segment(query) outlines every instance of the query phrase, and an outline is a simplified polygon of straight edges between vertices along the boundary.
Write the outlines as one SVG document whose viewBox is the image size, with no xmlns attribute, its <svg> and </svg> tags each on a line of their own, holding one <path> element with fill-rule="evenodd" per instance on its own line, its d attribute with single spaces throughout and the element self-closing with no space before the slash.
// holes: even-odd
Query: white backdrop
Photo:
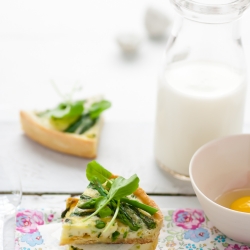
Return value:
<svg viewBox="0 0 250 250">
<path fill-rule="evenodd" d="M 173 17 L 173 12 L 167 0 L 110 0 L 106 1 L 100 0 L 76 0 L 72 1 L 52 0 L 39 1 L 29 0 L 21 1 L 0 1 L 0 104 L 1 118 L 12 118 L 17 119 L 17 111 L 21 109 L 47 108 L 58 103 L 60 99 L 51 86 L 50 82 L 53 78 L 60 88 L 65 92 L 69 91 L 74 83 L 78 80 L 83 86 L 83 90 L 77 97 L 102 94 L 113 103 L 113 107 L 106 114 L 106 120 L 123 121 L 154 121 L 157 80 L 157 75 L 161 62 L 166 41 L 153 41 L 148 38 L 144 25 L 144 17 L 147 7 L 153 6 Z M 124 58 L 120 52 L 115 40 L 116 35 L 124 32 L 134 32 L 142 38 L 142 44 L 138 56 L 132 59 Z M 247 12 L 242 21 L 243 42 L 250 67 L 250 36 L 249 32 L 250 12 Z M 248 107 L 246 111 L 248 121 L 250 121 L 250 110 Z M 248 94 L 248 106 L 250 107 L 250 95 Z"/>
</svg>

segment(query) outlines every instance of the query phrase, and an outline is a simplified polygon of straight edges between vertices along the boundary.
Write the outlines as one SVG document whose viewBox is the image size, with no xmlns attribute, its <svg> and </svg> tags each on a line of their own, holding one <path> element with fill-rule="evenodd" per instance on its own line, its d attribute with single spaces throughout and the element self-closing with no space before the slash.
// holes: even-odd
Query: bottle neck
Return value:
<svg viewBox="0 0 250 250">
<path fill-rule="evenodd" d="M 189 38 L 193 41 L 207 43 L 205 42 L 223 44 L 221 43 L 226 42 L 239 41 L 241 37 L 240 32 L 240 20 L 238 19 L 231 22 L 225 23 L 219 23 L 215 24 L 209 23 L 203 23 L 195 21 L 182 17 L 178 15 L 175 20 L 173 29 L 172 30 L 172 34 L 175 38 L 179 34 L 187 38 Z"/>
<path fill-rule="evenodd" d="M 231 22 L 241 17 L 244 11 L 248 8 L 250 4 L 250 0 L 217 0 L 213 1 L 209 0 L 170 0 L 174 7 L 177 12 L 182 16 L 188 19 L 199 22 L 206 23 L 226 23 Z"/>
<path fill-rule="evenodd" d="M 241 43 L 239 24 L 239 19 L 229 23 L 222 23 L 218 24 L 204 23 L 197 22 L 180 16 L 178 16 L 174 23 L 171 36 L 168 41 L 166 49 L 166 64 L 181 61 L 209 61 L 222 63 L 233 66 L 234 68 L 241 69 L 245 68 L 245 58 Z"/>
</svg>

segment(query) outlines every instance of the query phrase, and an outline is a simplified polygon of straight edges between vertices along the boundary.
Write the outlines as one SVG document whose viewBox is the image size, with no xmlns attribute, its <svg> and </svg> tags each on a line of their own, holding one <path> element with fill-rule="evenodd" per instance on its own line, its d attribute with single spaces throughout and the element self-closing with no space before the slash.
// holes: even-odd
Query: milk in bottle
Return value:
<svg viewBox="0 0 250 250">
<path fill-rule="evenodd" d="M 246 86 L 245 75 L 231 67 L 224 64 L 206 61 L 196 61 L 187 63 L 176 63 L 166 69 L 159 81 L 166 81 L 166 84 L 160 84 L 158 91 L 158 95 L 157 112 L 155 134 L 155 156 L 158 163 L 178 173 L 188 176 L 188 168 L 190 159 L 197 149 L 210 140 L 224 136 L 241 132 L 243 119 L 244 101 Z"/>
</svg>

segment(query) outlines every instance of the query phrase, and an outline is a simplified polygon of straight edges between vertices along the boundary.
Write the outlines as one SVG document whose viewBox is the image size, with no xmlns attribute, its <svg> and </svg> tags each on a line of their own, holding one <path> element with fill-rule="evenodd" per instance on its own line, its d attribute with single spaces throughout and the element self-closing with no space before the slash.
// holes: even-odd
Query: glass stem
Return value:
<svg viewBox="0 0 250 250">
<path fill-rule="evenodd" d="M 4 250 L 4 234 L 3 236 L 4 232 L 4 223 L 5 217 L 4 215 L 0 213 L 0 250 Z"/>
</svg>

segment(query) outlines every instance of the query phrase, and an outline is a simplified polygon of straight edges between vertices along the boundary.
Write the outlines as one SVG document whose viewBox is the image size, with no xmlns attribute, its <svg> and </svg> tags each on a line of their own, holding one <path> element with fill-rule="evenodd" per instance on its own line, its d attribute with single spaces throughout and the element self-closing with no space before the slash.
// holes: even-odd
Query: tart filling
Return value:
<svg viewBox="0 0 250 250">
<path fill-rule="evenodd" d="M 69 244 L 75 246 L 83 244 L 98 244 L 102 243 L 109 244 L 145 244 L 154 242 L 157 240 L 162 224 L 162 215 L 157 206 L 146 194 L 139 186 L 139 179 L 136 174 L 127 179 L 114 176 L 95 161 L 91 161 L 88 165 L 86 172 L 90 183 L 79 199 L 75 198 L 68 198 L 66 206 L 66 210 L 61 214 L 64 219 L 61 240 L 61 245 Z"/>
</svg>

